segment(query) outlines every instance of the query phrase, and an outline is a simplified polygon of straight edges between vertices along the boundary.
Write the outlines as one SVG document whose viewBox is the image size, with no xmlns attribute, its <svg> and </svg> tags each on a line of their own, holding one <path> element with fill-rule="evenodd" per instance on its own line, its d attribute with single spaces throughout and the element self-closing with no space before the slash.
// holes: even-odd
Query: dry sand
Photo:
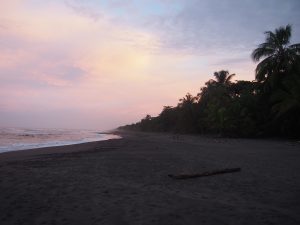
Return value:
<svg viewBox="0 0 300 225">
<path fill-rule="evenodd" d="M 123 139 L 67 146 L 6 153 L 0 154 L 0 225 L 13 224 L 104 224 L 136 225 L 151 224 L 171 225 L 208 224 L 276 224 L 281 225 L 300 224 L 300 147 L 298 142 L 211 138 L 191 136 L 174 137 L 170 135 L 134 133 L 123 133 Z M 231 167 L 242 167 L 242 172 L 184 180 L 175 180 L 167 176 L 168 174 L 195 173 Z"/>
</svg>

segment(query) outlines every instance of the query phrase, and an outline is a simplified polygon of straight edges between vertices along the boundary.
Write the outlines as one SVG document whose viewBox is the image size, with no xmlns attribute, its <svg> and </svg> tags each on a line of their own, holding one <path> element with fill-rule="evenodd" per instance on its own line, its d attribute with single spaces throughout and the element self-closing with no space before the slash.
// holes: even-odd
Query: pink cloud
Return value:
<svg viewBox="0 0 300 225">
<path fill-rule="evenodd" d="M 196 94 L 202 84 L 209 79 L 213 71 L 202 57 L 189 54 L 178 54 L 161 48 L 161 40 L 155 33 L 125 24 L 117 23 L 104 19 L 92 20 L 87 17 L 83 17 L 75 13 L 63 4 L 56 1 L 34 7 L 29 7 L 27 2 L 14 0 L 0 9 L 0 42 L 6 44 L 0 47 L 0 111 L 5 114 L 0 120 L 4 124 L 34 126 L 84 127 L 108 129 L 126 123 L 133 122 L 148 114 L 157 115 L 164 105 L 175 105 L 180 97 L 189 91 Z M 212 60 L 214 56 L 206 56 Z"/>
</svg>

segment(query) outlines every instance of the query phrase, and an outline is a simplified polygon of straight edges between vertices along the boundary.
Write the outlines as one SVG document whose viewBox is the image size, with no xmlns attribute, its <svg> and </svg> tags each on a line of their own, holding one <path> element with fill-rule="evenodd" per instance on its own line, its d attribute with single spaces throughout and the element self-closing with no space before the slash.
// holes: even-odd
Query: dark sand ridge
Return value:
<svg viewBox="0 0 300 225">
<path fill-rule="evenodd" d="M 213 224 L 300 224 L 300 152 L 299 143 L 284 141 L 277 141 L 211 138 L 187 136 L 173 137 L 171 135 L 132 133 L 123 133 L 123 139 L 67 146 L 6 153 L 0 154 L 0 224 L 102 224 L 138 225 L 143 224 L 159 224 L 164 225 Z M 184 180 L 174 180 L 166 175 L 170 174 L 202 172 L 229 167 L 242 167 L 242 172 Z"/>
</svg>

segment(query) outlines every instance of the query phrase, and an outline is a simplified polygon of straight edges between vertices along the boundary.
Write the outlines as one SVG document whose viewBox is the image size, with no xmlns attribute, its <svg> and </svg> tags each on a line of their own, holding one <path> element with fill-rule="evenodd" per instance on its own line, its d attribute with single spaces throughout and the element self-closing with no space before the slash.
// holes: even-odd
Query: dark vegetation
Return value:
<svg viewBox="0 0 300 225">
<path fill-rule="evenodd" d="M 250 81 L 238 80 L 233 83 L 233 78 L 236 74 L 231 74 L 227 71 L 223 70 L 214 73 L 215 79 L 210 79 L 195 97 L 188 93 L 184 97 L 180 99 L 178 105 L 174 107 L 170 106 L 165 106 L 160 114 L 156 117 L 152 117 L 148 115 L 139 122 L 134 124 L 121 127 L 120 128 L 143 131 L 151 131 L 185 133 L 218 134 L 228 136 L 255 137 L 271 136 L 290 137 L 300 137 L 300 43 L 296 44 L 290 45 L 291 29 L 291 25 L 285 27 L 281 27 L 272 32 L 271 31 L 265 32 L 266 36 L 265 42 L 261 44 L 252 52 L 252 59 L 258 63 L 255 72 L 255 81 Z"/>
</svg>

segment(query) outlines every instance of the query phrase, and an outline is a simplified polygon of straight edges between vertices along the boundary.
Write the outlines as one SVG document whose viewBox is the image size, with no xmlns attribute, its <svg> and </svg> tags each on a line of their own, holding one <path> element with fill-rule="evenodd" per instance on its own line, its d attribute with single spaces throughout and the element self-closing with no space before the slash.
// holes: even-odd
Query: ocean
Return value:
<svg viewBox="0 0 300 225">
<path fill-rule="evenodd" d="M 75 144 L 83 143 L 87 142 L 100 141 L 111 139 L 117 139 L 121 136 L 111 134 L 107 134 L 94 130 L 81 130 L 59 129 L 37 129 L 15 128 L 0 128 L 0 153 L 11 151 L 22 150 L 37 148 L 55 146 L 59 146 Z"/>
</svg>

